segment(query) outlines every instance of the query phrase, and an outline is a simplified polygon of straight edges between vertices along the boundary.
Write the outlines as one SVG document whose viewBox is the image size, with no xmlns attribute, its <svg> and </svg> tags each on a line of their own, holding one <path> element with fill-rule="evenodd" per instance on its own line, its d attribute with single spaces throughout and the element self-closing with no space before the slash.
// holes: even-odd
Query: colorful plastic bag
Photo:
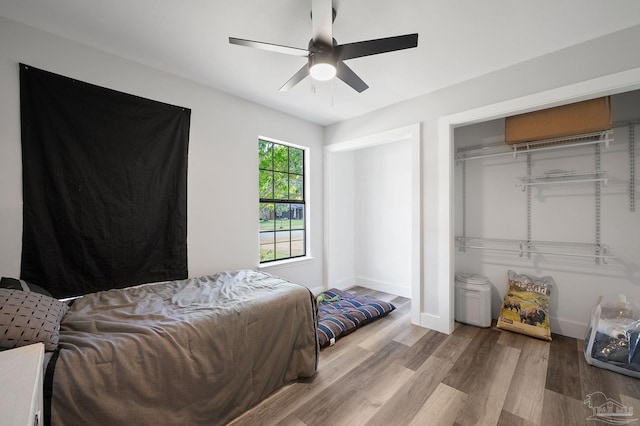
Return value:
<svg viewBox="0 0 640 426">
<path fill-rule="evenodd" d="M 517 274 L 513 271 L 509 271 L 507 290 L 497 322 L 497 327 L 546 340 L 551 340 L 551 332 L 549 322 L 549 299 L 552 287 L 556 284 L 551 277 L 536 277 L 523 274 Z"/>
</svg>

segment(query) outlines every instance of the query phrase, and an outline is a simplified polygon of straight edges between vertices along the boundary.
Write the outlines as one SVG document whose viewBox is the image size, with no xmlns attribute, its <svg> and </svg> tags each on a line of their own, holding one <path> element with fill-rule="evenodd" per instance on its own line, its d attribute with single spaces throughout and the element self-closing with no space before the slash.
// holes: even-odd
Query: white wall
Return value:
<svg viewBox="0 0 640 426">
<path fill-rule="evenodd" d="M 411 179 L 411 142 L 407 140 L 355 150 L 355 195 L 353 201 L 355 205 L 355 280 L 358 285 L 411 298 L 411 232 L 412 228 L 411 211 L 412 184 Z"/>
<path fill-rule="evenodd" d="M 308 168 L 310 195 L 308 214 L 310 221 L 311 259 L 270 268 L 277 275 L 316 288 L 321 288 L 323 280 L 323 178 L 323 129 L 318 126 L 163 72 L 110 55 L 78 43 L 67 40 L 0 17 L 0 274 L 4 276 L 18 276 L 20 267 L 22 220 L 21 164 L 18 63 L 22 62 L 39 68 L 101 86 L 192 109 L 189 149 L 188 182 L 188 275 L 195 276 L 236 268 L 254 268 L 258 267 L 257 140 L 259 135 L 308 147 L 311 153 L 311 163 Z"/>
<path fill-rule="evenodd" d="M 355 229 L 356 225 L 355 206 L 354 200 L 356 195 L 355 186 L 355 173 L 354 151 L 344 151 L 335 153 L 327 153 L 325 172 L 326 183 L 325 196 L 332 201 L 327 203 L 326 222 L 325 230 L 328 234 L 326 239 L 327 249 L 327 262 L 330 266 L 327 270 L 327 286 L 345 289 L 356 285 L 354 264 L 356 256 L 355 244 L 356 236 Z"/>
<path fill-rule="evenodd" d="M 481 250 L 469 250 L 455 253 L 455 271 L 480 273 L 490 278 L 495 288 L 492 294 L 493 318 L 497 317 L 507 285 L 506 277 L 508 269 L 537 276 L 550 276 L 557 282 L 551 296 L 550 315 L 552 332 L 583 339 L 593 306 L 601 294 L 619 293 L 640 296 L 640 235 L 639 213 L 629 211 L 629 182 L 628 127 L 614 128 L 614 142 L 608 149 L 601 145 L 601 170 L 608 170 L 609 183 L 601 189 L 601 243 L 608 245 L 616 259 L 604 264 L 596 264 L 594 260 L 560 256 L 538 255 L 520 257 L 516 254 Z M 527 208 L 526 193 L 515 185 L 521 181 L 517 177 L 526 175 L 526 156 L 522 155 L 515 159 L 510 156 L 466 161 L 466 236 L 527 240 Z M 592 243 L 596 242 L 595 183 L 574 183 L 532 187 L 531 212 L 531 240 L 565 242 Z M 532 154 L 532 175 L 541 175 L 550 170 L 591 171 L 595 169 L 595 147 L 589 146 Z M 457 128 L 455 132 L 455 147 L 488 143 L 504 139 L 504 120 L 494 120 L 489 122 Z M 462 235 L 462 162 L 455 165 L 456 223 L 456 235 Z M 636 117 L 640 117 L 640 103 L 635 103 Z M 614 109 L 614 122 L 622 118 Z"/>
<path fill-rule="evenodd" d="M 423 275 L 420 300 L 421 324 L 446 332 L 452 331 L 451 302 L 452 277 L 451 259 L 453 248 L 450 211 L 452 206 L 451 167 L 451 146 L 440 142 L 439 118 L 555 89 L 560 100 L 564 92 L 559 88 L 640 67 L 640 51 L 635 47 L 640 37 L 640 25 L 628 29 L 519 64 L 433 93 L 428 94 L 328 127 L 325 131 L 325 144 L 330 145 L 418 122 L 422 124 L 423 250 Z"/>
</svg>

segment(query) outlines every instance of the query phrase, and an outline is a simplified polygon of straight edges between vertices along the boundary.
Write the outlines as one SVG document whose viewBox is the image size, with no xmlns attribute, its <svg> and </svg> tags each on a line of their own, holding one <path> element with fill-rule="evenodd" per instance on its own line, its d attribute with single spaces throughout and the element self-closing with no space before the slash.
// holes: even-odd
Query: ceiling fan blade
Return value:
<svg viewBox="0 0 640 426">
<path fill-rule="evenodd" d="M 333 45 L 333 36 L 332 32 L 333 14 L 332 0 L 312 0 L 312 37 L 314 42 L 321 42 L 326 45 L 331 46 Z"/>
<path fill-rule="evenodd" d="M 363 92 L 365 90 L 369 87 L 362 79 L 356 75 L 354 71 L 341 61 L 337 62 L 337 71 L 336 76 L 359 93 Z"/>
<path fill-rule="evenodd" d="M 280 92 L 288 91 L 301 81 L 307 76 L 309 75 L 309 67 L 305 64 L 302 68 L 283 85 L 279 90 Z"/>
<path fill-rule="evenodd" d="M 399 50 L 417 47 L 418 41 L 418 33 L 404 35 L 345 44 L 336 46 L 335 49 L 337 55 L 340 60 L 344 60 L 379 54 Z"/>
<path fill-rule="evenodd" d="M 262 42 L 248 40 L 231 37 L 229 37 L 229 43 L 238 45 L 243 46 L 261 49 L 284 54 L 302 57 L 308 57 L 309 53 L 308 50 L 292 47 L 285 46 Z"/>
</svg>

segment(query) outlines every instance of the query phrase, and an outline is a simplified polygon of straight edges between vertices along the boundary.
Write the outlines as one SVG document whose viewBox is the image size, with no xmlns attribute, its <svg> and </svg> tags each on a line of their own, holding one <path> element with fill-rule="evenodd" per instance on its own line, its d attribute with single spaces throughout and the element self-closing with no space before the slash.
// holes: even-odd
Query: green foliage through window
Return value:
<svg viewBox="0 0 640 426">
<path fill-rule="evenodd" d="M 260 263 L 296 257 L 305 256 L 306 249 L 305 205 L 304 182 L 304 150 L 286 145 L 265 140 L 259 140 L 258 148 L 259 168 L 259 197 Z"/>
</svg>

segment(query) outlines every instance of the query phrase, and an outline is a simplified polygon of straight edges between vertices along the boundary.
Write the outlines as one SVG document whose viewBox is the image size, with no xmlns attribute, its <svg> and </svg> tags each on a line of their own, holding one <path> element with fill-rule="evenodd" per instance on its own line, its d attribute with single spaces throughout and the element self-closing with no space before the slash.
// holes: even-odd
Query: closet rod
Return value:
<svg viewBox="0 0 640 426">
<path fill-rule="evenodd" d="M 504 249 L 481 246 L 464 245 L 464 249 L 476 249 L 507 252 L 518 253 L 521 258 L 524 253 L 531 254 L 542 254 L 562 256 L 589 258 L 602 259 L 605 264 L 607 259 L 615 259 L 615 256 L 604 255 L 594 254 L 588 254 L 570 253 L 560 252 L 544 251 L 532 249 L 524 249 L 520 250 L 516 249 Z"/>
<path fill-rule="evenodd" d="M 598 178 L 596 179 L 591 179 L 569 180 L 561 181 L 537 182 L 521 183 L 517 183 L 516 186 L 523 188 L 523 192 L 525 187 L 537 185 L 558 184 L 578 183 L 589 182 L 602 182 L 605 186 L 608 182 L 608 178 Z"/>
</svg>

